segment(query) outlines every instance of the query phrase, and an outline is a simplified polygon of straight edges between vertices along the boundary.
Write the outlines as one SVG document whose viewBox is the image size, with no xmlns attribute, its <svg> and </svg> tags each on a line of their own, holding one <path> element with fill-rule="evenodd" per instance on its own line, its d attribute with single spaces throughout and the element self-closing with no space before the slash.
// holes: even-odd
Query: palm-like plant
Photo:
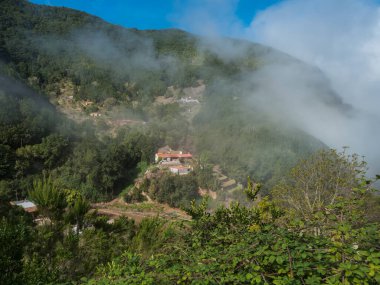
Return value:
<svg viewBox="0 0 380 285">
<path fill-rule="evenodd" d="M 66 199 L 64 191 L 61 191 L 57 186 L 52 180 L 50 176 L 47 179 L 44 175 L 43 179 L 38 179 L 33 182 L 33 189 L 29 192 L 29 196 L 31 200 L 37 204 L 40 213 L 44 216 L 49 218 L 52 222 L 61 220 L 65 209 L 67 205 Z"/>
</svg>

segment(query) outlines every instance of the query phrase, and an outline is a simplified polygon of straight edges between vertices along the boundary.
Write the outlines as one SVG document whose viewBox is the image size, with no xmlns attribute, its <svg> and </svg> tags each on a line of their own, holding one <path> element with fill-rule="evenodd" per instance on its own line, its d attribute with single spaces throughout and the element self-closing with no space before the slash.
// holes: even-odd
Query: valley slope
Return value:
<svg viewBox="0 0 380 285">
<path fill-rule="evenodd" d="M 128 132 L 149 134 L 154 143 L 143 156 L 151 162 L 156 147 L 168 144 L 174 148 L 181 148 L 193 151 L 207 163 L 219 164 L 228 175 L 244 183 L 248 175 L 257 181 L 263 182 L 266 189 L 270 189 L 298 160 L 325 146 L 322 142 L 303 131 L 296 122 L 279 108 L 287 97 L 284 79 L 269 75 L 271 80 L 262 79 L 267 69 L 290 71 L 297 70 L 298 78 L 293 76 L 289 84 L 296 84 L 294 80 L 311 87 L 311 91 L 300 94 L 300 99 L 328 106 L 343 113 L 351 111 L 331 89 L 328 82 L 319 71 L 293 58 L 267 47 L 239 40 L 222 39 L 223 44 L 178 30 L 142 31 L 134 29 L 127 29 L 107 23 L 96 17 L 69 9 L 35 5 L 21 0 L 13 1 L 2 1 L 0 16 L 0 52 L 3 73 L 25 83 L 52 102 L 59 111 L 78 123 L 88 126 L 102 143 L 108 143 L 121 132 Z M 200 87 L 204 89 L 198 96 L 199 106 L 191 106 L 178 102 L 188 97 L 186 89 Z M 278 89 L 270 88 L 274 81 L 284 85 L 284 91 L 280 98 Z M 125 182 L 120 182 L 120 189 L 126 186 Z M 157 98 L 166 98 L 162 104 Z M 92 187 L 99 187 L 96 182 Z"/>
</svg>

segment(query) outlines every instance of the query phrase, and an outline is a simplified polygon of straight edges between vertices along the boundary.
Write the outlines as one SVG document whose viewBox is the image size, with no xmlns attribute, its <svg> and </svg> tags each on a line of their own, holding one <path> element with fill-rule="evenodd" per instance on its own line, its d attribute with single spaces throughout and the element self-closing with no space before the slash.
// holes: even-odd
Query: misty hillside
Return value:
<svg viewBox="0 0 380 285">
<path fill-rule="evenodd" d="M 34 5 L 25 0 L 0 0 L 0 285 L 70 284 L 152 284 L 310 284 L 380 284 L 380 199 L 373 185 L 380 176 L 369 180 L 366 163 L 361 156 L 328 148 L 319 130 L 331 124 L 326 132 L 347 139 L 339 132 L 339 119 L 354 117 L 356 110 L 339 97 L 321 71 L 281 52 L 261 45 L 235 39 L 202 37 L 179 30 L 144 30 L 128 29 L 106 23 L 102 19 L 71 9 Z"/>
<path fill-rule="evenodd" d="M 109 24 L 96 17 L 69 9 L 35 5 L 22 0 L 1 2 L 0 21 L 0 55 L 8 75 L 23 81 L 35 90 L 43 94 L 56 106 L 58 110 L 77 122 L 89 122 L 95 125 L 98 137 L 105 139 L 124 128 L 141 130 L 145 132 L 157 131 L 157 140 L 165 144 L 194 151 L 211 163 L 219 164 L 228 175 L 243 183 L 248 176 L 265 183 L 269 189 L 300 158 L 324 147 L 324 144 L 302 130 L 302 120 L 298 117 L 288 116 L 284 110 L 300 109 L 299 102 L 315 106 L 316 114 L 322 106 L 349 115 L 350 109 L 331 89 L 328 82 L 319 71 L 273 49 L 248 42 L 229 39 L 214 40 L 196 36 L 179 30 L 143 31 L 128 29 Z M 189 106 L 178 101 L 199 89 L 203 91 L 195 93 L 200 106 Z M 137 123 L 119 128 L 115 127 L 117 120 L 129 120 Z M 292 91 L 287 91 L 289 86 L 293 86 Z M 292 100 L 284 100 L 288 95 Z M 90 115 L 100 117 L 93 119 Z"/>
</svg>

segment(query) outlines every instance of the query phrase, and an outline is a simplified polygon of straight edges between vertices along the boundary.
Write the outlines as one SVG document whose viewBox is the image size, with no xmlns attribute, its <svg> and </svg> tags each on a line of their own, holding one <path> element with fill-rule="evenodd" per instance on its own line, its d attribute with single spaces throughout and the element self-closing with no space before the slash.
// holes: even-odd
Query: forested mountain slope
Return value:
<svg viewBox="0 0 380 285">
<path fill-rule="evenodd" d="M 134 119 L 149 123 L 144 128 L 158 130 L 159 141 L 178 147 L 194 149 L 210 162 L 220 164 L 227 174 L 241 181 L 248 175 L 270 187 L 300 158 L 324 146 L 321 142 L 302 131 L 295 122 L 277 109 L 289 92 L 285 91 L 278 98 L 281 89 L 304 80 L 299 96 L 302 100 L 328 106 L 341 112 L 349 112 L 349 109 L 329 87 L 328 82 L 319 71 L 279 52 L 263 46 L 242 41 L 223 39 L 223 49 L 210 39 L 200 37 L 178 30 L 142 31 L 115 26 L 87 14 L 69 9 L 35 5 L 21 0 L 14 1 L 6 0 L 1 2 L 0 23 L 0 54 L 7 74 L 20 79 L 39 92 L 43 93 L 62 110 L 75 108 L 88 115 L 95 112 L 101 113 L 104 119 L 96 120 L 98 128 L 107 131 L 109 119 L 117 113 L 117 119 Z M 186 117 L 187 107 L 178 104 L 176 100 L 184 96 L 184 88 L 198 86 L 204 84 L 206 88 L 201 99 L 201 109 L 193 114 L 190 120 Z M 268 69 L 291 71 L 296 69 L 299 77 L 292 78 L 293 82 L 269 74 L 266 78 L 271 78 L 279 89 L 270 90 L 273 83 L 262 79 Z M 157 104 L 156 100 L 159 95 L 174 99 L 168 104 Z M 307 85 L 308 91 L 301 91 Z"/>
<path fill-rule="evenodd" d="M 115 26 L 87 14 L 69 9 L 34 5 L 24 0 L 0 0 L 0 285 L 65 284 L 362 284 L 380 284 L 379 200 L 366 173 L 366 163 L 358 156 L 327 149 L 323 143 L 309 134 L 303 126 L 302 114 L 309 111 L 324 117 L 329 109 L 348 116 L 354 111 L 334 93 L 325 77 L 318 70 L 280 52 L 252 43 L 228 39 L 212 39 L 195 36 L 179 30 L 142 31 Z M 186 175 L 176 175 L 153 164 L 155 151 L 167 143 L 170 147 L 194 151 L 193 171 Z M 235 178 L 247 186 L 233 193 L 247 205 L 226 199 L 211 209 L 208 199 L 201 200 L 202 193 L 211 193 L 218 184 L 213 169 L 224 179 Z M 37 212 L 30 213 L 11 202 L 27 198 L 35 203 Z M 188 213 L 179 219 L 172 207 L 180 207 Z M 125 217 L 126 211 L 140 214 L 136 220 Z M 224 198 L 221 189 L 213 193 Z M 165 216 L 160 215 L 160 208 L 165 208 Z"/>
</svg>

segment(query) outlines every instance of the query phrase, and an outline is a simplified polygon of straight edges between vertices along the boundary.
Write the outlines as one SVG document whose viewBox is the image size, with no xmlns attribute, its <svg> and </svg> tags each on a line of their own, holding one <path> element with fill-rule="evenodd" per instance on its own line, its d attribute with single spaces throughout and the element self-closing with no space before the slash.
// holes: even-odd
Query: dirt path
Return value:
<svg viewBox="0 0 380 285">
<path fill-rule="evenodd" d="M 134 220 L 138 223 L 145 218 L 159 217 L 163 218 L 167 220 L 191 220 L 191 217 L 181 210 L 164 204 L 160 204 L 152 201 L 141 203 L 131 204 L 125 203 L 122 199 L 118 198 L 107 203 L 97 203 L 92 205 L 92 208 L 96 210 L 100 214 L 108 216 L 113 218 L 117 218 L 123 216 L 130 218 Z"/>
</svg>

